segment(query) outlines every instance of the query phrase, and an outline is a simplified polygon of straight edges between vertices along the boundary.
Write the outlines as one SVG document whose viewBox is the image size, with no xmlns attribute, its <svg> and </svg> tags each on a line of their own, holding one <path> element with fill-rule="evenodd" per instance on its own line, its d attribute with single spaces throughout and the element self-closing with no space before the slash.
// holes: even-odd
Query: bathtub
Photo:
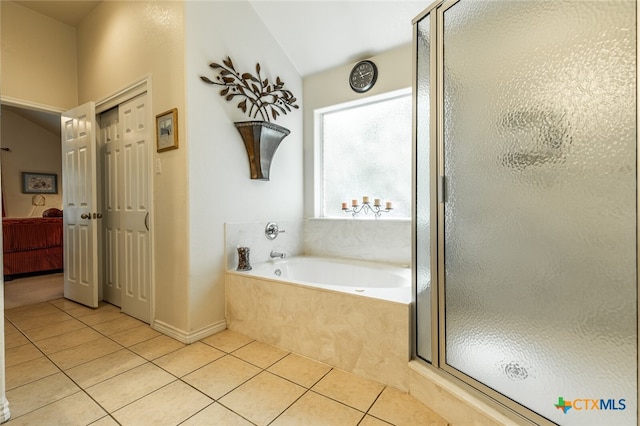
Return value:
<svg viewBox="0 0 640 426">
<path fill-rule="evenodd" d="M 280 259 L 257 264 L 245 274 L 306 286 L 334 291 L 354 294 L 402 303 L 411 303 L 411 269 L 407 267 L 374 262 L 322 257 L 304 256 L 299 256 L 286 259 Z"/>
<path fill-rule="evenodd" d="M 227 328 L 258 340 L 405 391 L 409 391 L 409 378 L 411 299 L 411 268 L 370 262 L 318 257 L 300 256 L 257 264 L 249 271 L 228 270 L 225 276 L 225 307 Z"/>
<path fill-rule="evenodd" d="M 226 323 L 228 328 L 255 339 L 408 392 L 409 381 L 411 284 L 411 268 L 370 262 L 318 257 L 301 256 L 255 264 L 250 271 L 228 270 L 225 275 L 225 301 Z"/>
</svg>

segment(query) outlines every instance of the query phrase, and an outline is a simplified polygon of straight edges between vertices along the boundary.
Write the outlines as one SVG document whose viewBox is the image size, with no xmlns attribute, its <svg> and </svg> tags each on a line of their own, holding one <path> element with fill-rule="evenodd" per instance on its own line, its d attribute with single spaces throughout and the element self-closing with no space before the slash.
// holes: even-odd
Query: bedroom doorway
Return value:
<svg viewBox="0 0 640 426">
<path fill-rule="evenodd" d="M 44 299 L 60 297 L 62 293 L 62 281 L 58 272 L 62 270 L 62 219 L 53 217 L 52 211 L 61 208 L 60 178 L 61 174 L 60 137 L 60 113 L 42 105 L 24 104 L 14 99 L 3 100 L 0 110 L 2 136 L 0 158 L 2 173 L 2 196 L 3 232 L 8 234 L 3 237 L 9 239 L 9 244 L 4 246 L 3 272 L 5 283 L 5 306 L 21 306 L 30 302 L 36 303 Z M 47 189 L 43 194 L 23 192 L 24 172 L 43 173 L 54 177 L 58 190 Z M 32 237 L 27 236 L 38 228 Z"/>
</svg>

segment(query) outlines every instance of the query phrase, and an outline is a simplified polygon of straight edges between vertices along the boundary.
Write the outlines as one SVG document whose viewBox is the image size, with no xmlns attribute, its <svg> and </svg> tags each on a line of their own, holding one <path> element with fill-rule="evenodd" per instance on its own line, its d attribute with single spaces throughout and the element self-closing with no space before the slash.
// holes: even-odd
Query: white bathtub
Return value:
<svg viewBox="0 0 640 426">
<path fill-rule="evenodd" d="M 411 303 L 411 269 L 407 267 L 364 261 L 308 256 L 299 256 L 286 259 L 279 259 L 254 265 L 252 270 L 243 272 L 250 275 L 310 287 L 354 294 L 402 303 Z"/>
<path fill-rule="evenodd" d="M 405 391 L 409 390 L 411 282 L 411 268 L 378 263 L 319 257 L 300 256 L 254 264 L 252 270 L 244 272 L 229 270 L 225 275 L 225 302 L 227 328 L 262 342 L 270 344 Z"/>
</svg>

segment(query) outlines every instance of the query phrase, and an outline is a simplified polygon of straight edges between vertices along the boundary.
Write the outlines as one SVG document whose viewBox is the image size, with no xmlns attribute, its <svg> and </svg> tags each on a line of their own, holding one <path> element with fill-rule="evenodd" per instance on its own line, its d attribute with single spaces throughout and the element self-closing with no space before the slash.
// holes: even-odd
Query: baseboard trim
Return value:
<svg viewBox="0 0 640 426">
<path fill-rule="evenodd" d="M 9 402 L 8 401 L 5 397 L 2 398 L 2 402 L 0 405 L 0 423 L 3 423 L 9 420 L 10 418 Z"/>
<path fill-rule="evenodd" d="M 190 344 L 208 336 L 224 330 L 227 328 L 226 319 L 191 332 L 187 332 L 165 323 L 157 320 L 152 323 L 152 328 L 185 344 Z"/>
</svg>

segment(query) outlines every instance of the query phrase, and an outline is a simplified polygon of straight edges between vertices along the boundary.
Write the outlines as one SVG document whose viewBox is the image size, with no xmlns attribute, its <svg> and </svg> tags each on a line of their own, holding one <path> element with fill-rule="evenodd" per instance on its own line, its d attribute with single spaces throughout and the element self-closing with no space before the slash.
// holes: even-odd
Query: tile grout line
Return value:
<svg viewBox="0 0 640 426">
<path fill-rule="evenodd" d="M 381 395 L 386 390 L 388 386 L 386 385 L 385 384 L 374 400 L 366 411 L 365 413 L 365 417 L 363 417 L 363 419 L 368 415 L 373 417 L 379 420 L 383 421 L 390 424 L 393 424 L 389 422 L 371 414 L 370 415 L 370 411 L 378 400 L 379 400 Z"/>
<path fill-rule="evenodd" d="M 255 339 L 237 348 L 230 352 L 228 352 L 207 343 L 201 342 L 212 348 L 219 350 L 225 354 L 221 357 L 206 364 L 184 375 L 184 377 L 209 365 L 221 359 L 225 356 L 230 356 L 240 361 L 245 362 L 261 370 L 257 373 L 248 378 L 236 386 L 217 398 L 213 398 L 190 384 L 179 378 L 182 382 L 213 400 L 213 402 L 198 412 L 200 412 L 212 405 L 216 403 L 254 425 L 256 424 L 221 402 L 219 401 L 224 397 L 234 391 L 260 374 L 267 370 L 261 367 L 242 359 L 235 355 L 232 354 L 256 341 Z M 269 367 L 289 355 L 289 353 L 269 366 Z M 198 413 L 194 413 L 191 417 L 195 416 Z M 183 420 L 187 422 L 187 419 Z"/>
<path fill-rule="evenodd" d="M 310 392 L 311 392 L 321 395 L 316 392 L 311 389 L 331 372 L 335 368 L 330 367 L 328 371 L 321 376 L 321 377 L 308 387 L 303 387 L 305 388 L 305 392 L 288 406 L 269 423 L 270 424 L 274 422 L 278 418 L 286 411 L 305 395 Z M 286 380 L 297 385 L 302 386 L 297 383 L 284 377 L 278 375 L 274 373 L 271 373 Z M 283 357 L 282 359 L 287 358 Z"/>
<path fill-rule="evenodd" d="M 214 404 L 218 404 L 228 410 L 242 418 L 253 425 L 256 424 L 220 402 L 220 399 L 227 395 L 263 372 L 263 370 L 250 377 L 218 398 L 213 398 L 189 383 L 183 380 L 183 378 L 227 356 L 231 356 L 236 359 L 246 362 L 248 362 L 232 355 L 232 353 L 256 341 L 255 339 L 235 349 L 231 352 L 228 352 L 209 344 L 205 342 L 200 342 L 212 348 L 220 351 L 225 354 L 221 357 L 216 359 L 184 375 L 177 379 L 186 385 L 201 393 L 212 400 L 213 402 L 190 416 L 179 424 L 182 424 Z M 249 363 L 251 365 L 255 365 L 250 363 Z"/>
<path fill-rule="evenodd" d="M 311 391 L 309 388 L 305 388 L 305 391 L 297 398 L 290 404 L 281 411 L 275 418 L 270 421 L 267 425 L 271 425 L 274 422 L 280 417 L 290 408 L 297 402 L 305 395 Z"/>
<path fill-rule="evenodd" d="M 215 401 L 222 406 L 246 420 L 255 425 L 255 423 L 246 418 L 221 402 L 220 399 L 229 394 L 259 375 L 263 373 L 268 373 L 285 380 L 298 386 L 303 387 L 305 391 L 273 419 L 267 424 L 271 424 L 304 395 L 311 389 L 303 386 L 277 374 L 266 370 L 291 355 L 293 353 L 289 351 L 286 355 L 272 363 L 265 368 L 256 365 L 250 362 L 240 358 L 232 353 L 228 353 L 228 354 L 241 361 L 249 363 L 249 364 L 261 369 L 261 371 L 237 386 L 227 392 Z M 255 339 L 253 341 L 231 352 L 235 352 L 256 341 Z M 329 373 L 327 372 L 323 377 Z"/>
<path fill-rule="evenodd" d="M 207 345 L 215 349 L 220 350 L 226 354 L 223 356 L 231 356 L 240 361 L 245 362 L 260 369 L 260 371 L 228 391 L 218 398 L 214 398 L 206 394 L 180 378 L 179 379 L 184 383 L 213 400 L 212 404 L 211 404 L 189 417 L 192 417 L 204 410 L 213 404 L 218 404 L 228 410 L 246 420 L 250 423 L 255 425 L 255 423 L 245 417 L 220 401 L 220 400 L 259 375 L 263 373 L 268 373 L 287 381 L 306 390 L 273 419 L 268 423 L 271 424 L 288 409 L 307 393 L 312 389 L 308 388 L 268 370 L 271 367 L 291 355 L 294 352 L 289 352 L 284 356 L 275 361 L 264 368 L 250 362 L 232 354 L 256 341 L 255 339 L 229 352 L 227 352 L 208 344 Z M 204 365 L 184 375 L 183 377 L 217 361 L 223 357 L 221 357 Z M 312 387 L 325 377 L 334 368 L 330 368 L 322 377 L 312 384 Z"/>
</svg>

